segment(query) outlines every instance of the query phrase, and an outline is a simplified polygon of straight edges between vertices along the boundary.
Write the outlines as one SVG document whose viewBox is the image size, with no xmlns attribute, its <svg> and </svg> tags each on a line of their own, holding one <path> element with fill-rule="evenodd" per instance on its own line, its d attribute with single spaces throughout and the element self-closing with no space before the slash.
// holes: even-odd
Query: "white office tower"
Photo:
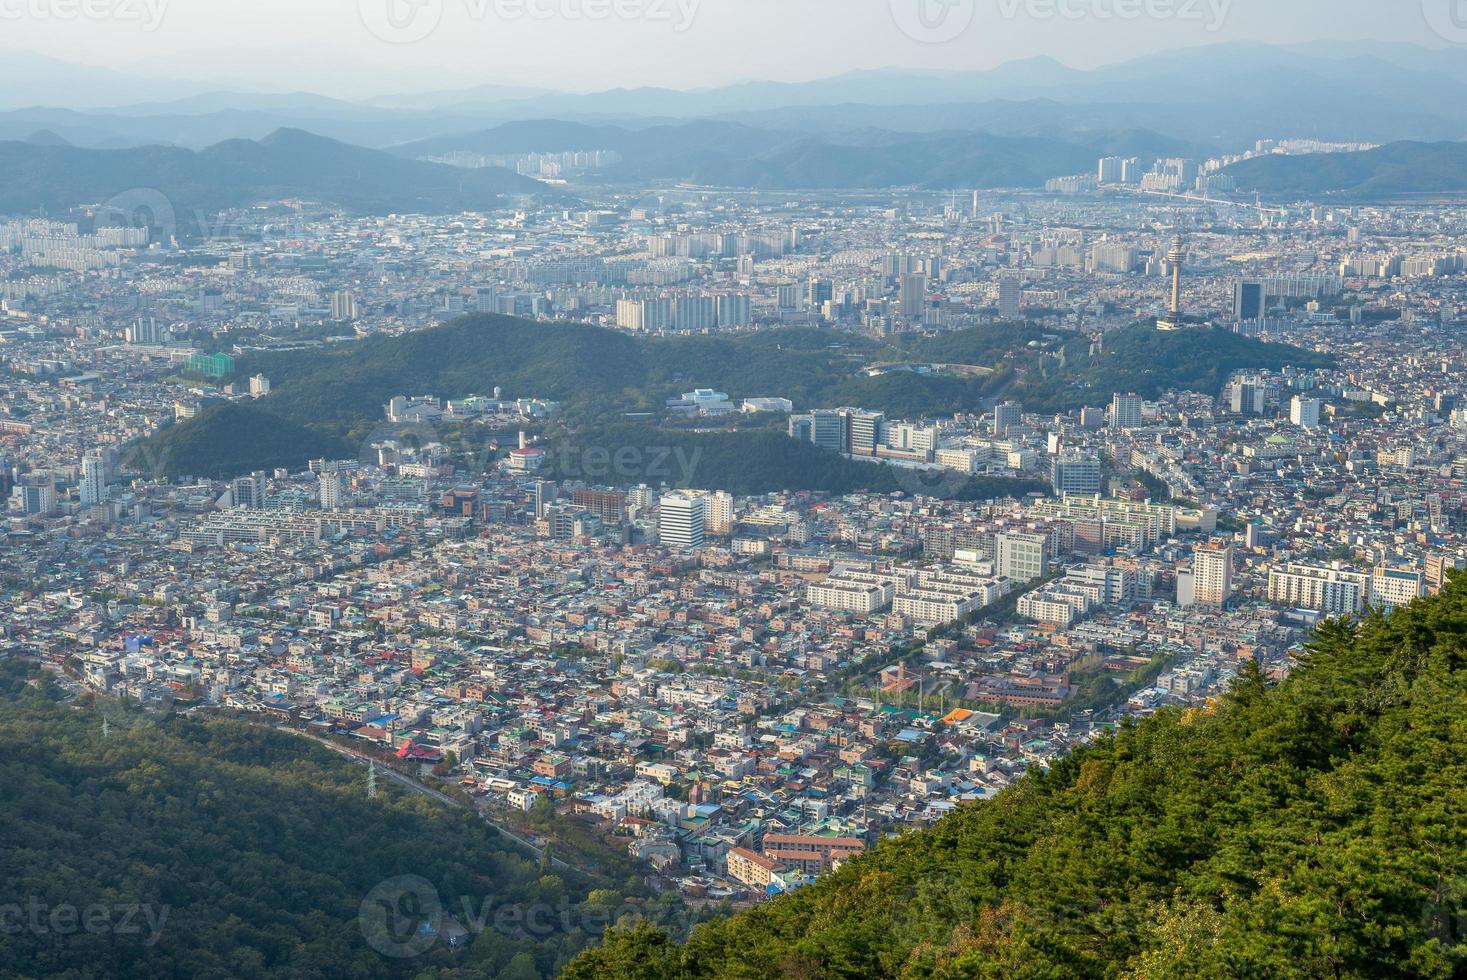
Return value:
<svg viewBox="0 0 1467 980">
<path fill-rule="evenodd" d="M 1129 429 L 1141 427 L 1143 422 L 1143 400 L 1137 394 L 1122 394 L 1118 393 L 1113 396 L 1111 412 L 1111 428 L 1116 429 Z"/>
<path fill-rule="evenodd" d="M 1233 545 L 1228 541 L 1214 541 L 1201 548 L 1194 554 L 1193 571 L 1193 584 L 1195 600 L 1198 605 L 1221 608 L 1229 601 L 1233 592 Z"/>
<path fill-rule="evenodd" d="M 1308 429 L 1318 428 L 1320 424 L 1322 405 L 1321 400 L 1297 395 L 1291 400 L 1290 414 L 1291 422 L 1296 426 Z"/>
<path fill-rule="evenodd" d="M 706 533 L 715 535 L 724 536 L 732 533 L 734 518 L 734 496 L 724 491 L 718 491 L 708 495 L 706 510 Z"/>
<path fill-rule="evenodd" d="M 258 374 L 249 378 L 249 390 L 252 397 L 259 398 L 269 394 L 271 389 L 271 384 L 269 379 L 262 374 Z"/>
<path fill-rule="evenodd" d="M 238 478 L 232 483 L 233 503 L 236 508 L 256 509 L 264 507 L 267 491 L 267 479 L 263 471 L 257 471 L 247 476 Z"/>
<path fill-rule="evenodd" d="M 699 491 L 678 490 L 661 497 L 658 530 L 662 545 L 669 548 L 692 550 L 704 547 L 707 526 L 707 494 Z"/>
<path fill-rule="evenodd" d="M 79 491 L 81 506 L 88 507 L 101 503 L 105 497 L 106 477 L 104 459 L 98 454 L 85 456 L 82 462 Z"/>
<path fill-rule="evenodd" d="M 343 483 L 340 475 L 336 473 L 322 473 L 319 477 L 320 502 L 322 510 L 337 510 L 341 508 L 343 499 Z"/>
</svg>

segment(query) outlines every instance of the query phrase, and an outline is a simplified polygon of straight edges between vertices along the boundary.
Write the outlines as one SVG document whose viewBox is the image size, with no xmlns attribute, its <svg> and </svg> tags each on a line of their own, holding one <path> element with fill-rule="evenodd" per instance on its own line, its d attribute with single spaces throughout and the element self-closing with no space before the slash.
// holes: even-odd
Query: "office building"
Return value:
<svg viewBox="0 0 1467 980">
<path fill-rule="evenodd" d="M 835 452 L 848 452 L 850 444 L 850 414 L 837 410 L 815 410 L 810 414 L 811 422 L 811 441 L 820 448 Z"/>
<path fill-rule="evenodd" d="M 1022 404 L 1015 402 L 1007 401 L 995 406 L 993 413 L 993 430 L 996 437 L 1005 437 L 1011 428 L 1016 427 L 1022 424 Z"/>
<path fill-rule="evenodd" d="M 679 490 L 662 496 L 659 508 L 658 535 L 664 547 L 688 550 L 694 550 L 704 546 L 707 528 L 707 494 L 699 491 Z"/>
<path fill-rule="evenodd" d="M 249 509 L 258 509 L 264 506 L 266 495 L 266 474 L 262 471 L 256 471 L 247 476 L 241 477 L 233 481 L 232 487 L 233 503 L 236 508 Z"/>
<path fill-rule="evenodd" d="M 1064 453 L 1054 459 L 1051 469 L 1052 483 L 1055 493 L 1062 497 L 1074 495 L 1094 496 L 1102 492 L 1102 469 L 1100 460 L 1095 456 L 1078 453 Z"/>
<path fill-rule="evenodd" d="M 1048 535 L 1033 533 L 1004 533 L 996 538 L 997 570 L 1000 577 L 1007 578 L 1018 584 L 1023 584 L 1046 576 L 1049 571 L 1049 554 L 1050 540 Z"/>
<path fill-rule="evenodd" d="M 1240 323 L 1261 320 L 1263 317 L 1266 299 L 1264 282 L 1256 280 L 1240 280 L 1234 284 L 1233 320 Z"/>
<path fill-rule="evenodd" d="M 1293 425 L 1308 429 L 1318 428 L 1320 424 L 1322 406 L 1322 402 L 1318 399 L 1297 395 L 1291 400 L 1290 417 Z"/>
<path fill-rule="evenodd" d="M 856 411 L 849 413 L 850 452 L 854 454 L 867 455 L 875 455 L 884 440 L 886 419 L 884 413 Z"/>
</svg>

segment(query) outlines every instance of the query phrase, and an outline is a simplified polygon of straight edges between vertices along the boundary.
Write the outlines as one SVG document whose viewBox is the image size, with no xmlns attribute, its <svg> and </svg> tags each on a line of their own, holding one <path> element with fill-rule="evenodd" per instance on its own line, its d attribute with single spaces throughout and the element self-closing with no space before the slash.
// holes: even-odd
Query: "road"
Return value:
<svg viewBox="0 0 1467 980">
<path fill-rule="evenodd" d="M 411 791 L 430 797 L 456 809 L 464 809 L 469 806 L 463 802 L 385 765 L 377 768 L 377 773 Z M 375 761 L 371 756 L 351 750 L 328 739 L 285 726 L 274 726 L 280 731 L 296 735 L 318 743 L 336 753 L 364 765 Z M 475 812 L 486 822 L 502 835 L 529 851 L 537 860 L 542 858 L 544 850 L 505 827 L 492 821 L 481 809 L 475 807 Z M 593 877 L 597 877 L 593 872 L 580 868 L 552 855 L 551 864 L 555 868 Z"/>
</svg>

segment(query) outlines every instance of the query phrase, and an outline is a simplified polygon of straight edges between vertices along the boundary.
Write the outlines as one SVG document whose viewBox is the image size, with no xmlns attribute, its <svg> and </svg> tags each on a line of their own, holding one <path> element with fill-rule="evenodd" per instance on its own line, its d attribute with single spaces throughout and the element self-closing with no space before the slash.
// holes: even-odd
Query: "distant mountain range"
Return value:
<svg viewBox="0 0 1467 980">
<path fill-rule="evenodd" d="M 524 120 L 556 119 L 636 129 L 709 118 L 797 137 L 825 139 L 870 129 L 914 134 L 980 130 L 998 136 L 1056 139 L 1080 144 L 1111 131 L 1150 130 L 1180 141 L 1236 151 L 1257 139 L 1288 136 L 1373 141 L 1467 139 L 1467 51 L 1370 42 L 1331 42 L 1287 47 L 1234 43 L 1170 52 L 1091 70 L 1077 70 L 1046 58 L 1027 59 L 984 71 L 874 70 L 806 82 L 751 82 L 692 91 L 645 87 L 574 95 L 513 86 L 488 86 L 349 101 L 305 93 L 252 93 L 128 76 L 13 52 L 0 59 L 0 139 L 23 139 L 44 128 L 77 145 L 112 148 L 164 142 L 199 149 L 230 138 L 259 139 L 279 128 L 299 128 L 347 142 L 379 148 Z"/>
<path fill-rule="evenodd" d="M 1335 156 L 1321 163 L 1268 160 L 1241 165 L 1233 171 L 1244 187 L 1277 194 L 1430 192 L 1461 189 L 1451 141 L 1467 140 L 1467 50 L 1365 42 L 1324 42 L 1290 47 L 1232 43 L 1170 52 L 1083 72 L 1041 57 L 982 71 L 875 70 L 798 83 L 758 81 L 692 91 L 646 88 L 576 94 L 494 85 L 349 101 L 307 93 L 226 91 L 81 67 L 13 51 L 0 61 L 0 141 L 0 162 L 12 167 L 0 192 L 0 211 L 62 208 L 104 200 L 123 189 L 167 183 L 167 195 L 202 210 L 287 196 L 327 200 L 355 210 L 454 210 L 481 206 L 499 195 L 554 193 L 509 173 L 432 167 L 421 160 L 457 152 L 508 154 L 576 149 L 617 149 L 624 163 L 597 178 L 778 189 L 1034 187 L 1053 176 L 1092 170 L 1097 156 L 1201 156 L 1241 151 L 1260 138 L 1298 137 L 1371 142 L 1430 141 L 1438 150 L 1400 148 L 1361 160 Z M 64 107 L 27 106 L 38 92 Z M 82 109 L 102 92 L 114 106 Z"/>
<path fill-rule="evenodd" d="M 628 180 L 678 180 L 707 185 L 793 189 L 915 187 L 941 189 L 1041 186 L 1049 177 L 1093 170 L 1097 156 L 1116 154 L 1152 159 L 1197 151 L 1194 146 L 1145 131 L 1096 134 L 1082 143 L 1036 137 L 1007 137 L 978 132 L 908 133 L 865 129 L 820 139 L 718 121 L 700 121 L 639 129 L 545 120 L 516 122 L 484 131 L 435 138 L 394 148 L 392 152 L 411 158 L 442 156 L 459 151 L 486 155 L 600 149 L 615 150 L 624 155 L 624 163 L 603 176 Z"/>
<path fill-rule="evenodd" d="M 1277 196 L 1301 197 L 1328 194 L 1364 198 L 1406 194 L 1452 193 L 1467 192 L 1467 142 L 1441 143 L 1396 142 L 1367 152 L 1261 157 L 1236 164 L 1226 171 L 1238 181 L 1240 188 Z"/>
<path fill-rule="evenodd" d="M 281 130 L 260 141 L 230 140 L 199 151 L 157 146 L 122 150 L 85 149 L 67 145 L 53 134 L 39 134 L 29 142 L 0 142 L 0 214 L 63 213 L 78 206 L 111 203 L 130 213 L 137 203 L 148 207 L 151 224 L 175 223 L 184 238 L 203 233 L 198 217 L 229 208 L 285 199 L 317 201 L 358 213 L 417 212 L 447 213 L 492 207 L 515 195 L 572 199 L 542 183 L 496 168 L 469 170 L 406 159 L 379 151 L 349 145 L 297 130 Z"/>
</svg>

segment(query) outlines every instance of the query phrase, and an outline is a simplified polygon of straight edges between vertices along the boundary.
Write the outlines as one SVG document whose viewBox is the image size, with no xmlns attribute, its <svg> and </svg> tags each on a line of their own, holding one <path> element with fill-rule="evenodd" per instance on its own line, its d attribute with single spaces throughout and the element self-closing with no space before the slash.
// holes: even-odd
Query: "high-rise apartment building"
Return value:
<svg viewBox="0 0 1467 980">
<path fill-rule="evenodd" d="M 1231 599 L 1233 592 L 1233 566 L 1234 550 L 1230 541 L 1215 540 L 1195 551 L 1193 565 L 1193 593 L 1196 604 L 1203 606 L 1221 608 Z"/>
<path fill-rule="evenodd" d="M 1142 427 L 1143 421 L 1143 401 L 1140 395 L 1115 393 L 1113 398 L 1110 416 L 1110 424 L 1113 429 L 1129 429 Z"/>
<path fill-rule="evenodd" d="M 79 493 L 81 506 L 89 507 L 102 502 L 105 497 L 106 476 L 104 460 L 100 454 L 90 454 L 82 459 Z"/>
</svg>

